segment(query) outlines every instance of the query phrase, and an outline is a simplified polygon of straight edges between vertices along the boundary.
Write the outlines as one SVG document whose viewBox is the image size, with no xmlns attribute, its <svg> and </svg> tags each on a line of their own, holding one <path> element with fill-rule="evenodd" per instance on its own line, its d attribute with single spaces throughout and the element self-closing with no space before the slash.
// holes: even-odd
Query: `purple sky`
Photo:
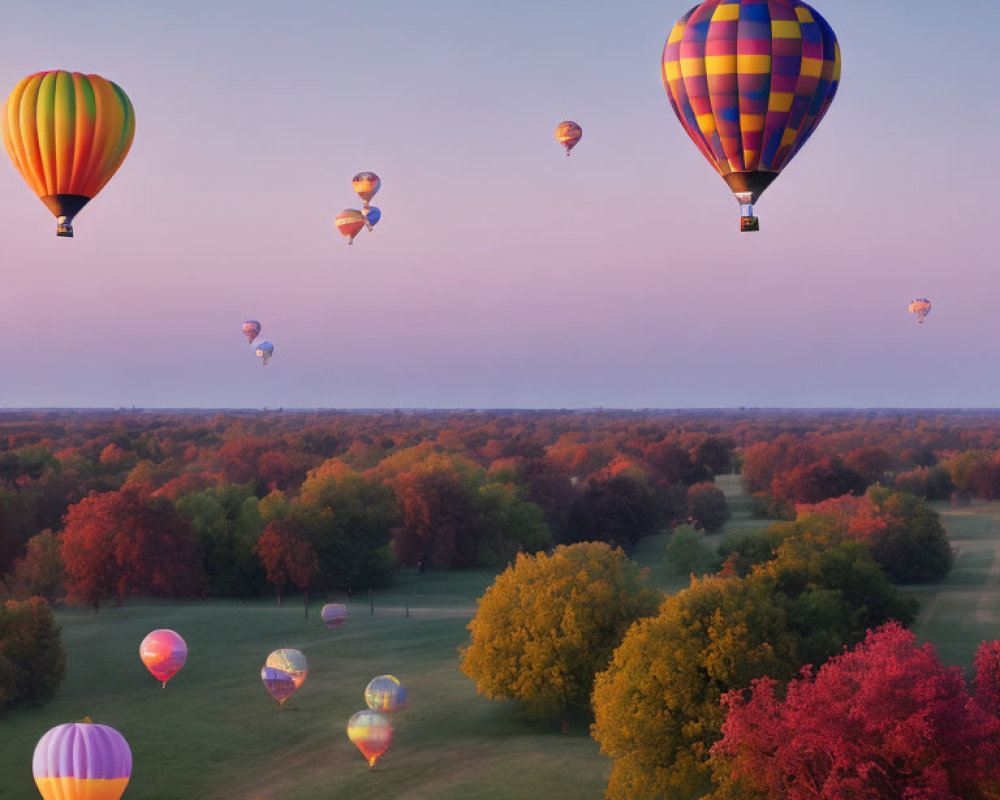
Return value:
<svg viewBox="0 0 1000 800">
<path fill-rule="evenodd" d="M 5 281 L 0 296 L 0 328 L 6 347 L 0 406 L 400 407 L 1000 406 L 997 334 L 997 136 L 1000 120 L 994 51 L 1000 8 L 989 2 L 962 16 L 942 2 L 826 0 L 818 5 L 840 39 L 844 62 L 841 90 L 816 134 L 759 203 L 760 234 L 738 233 L 738 204 L 677 123 L 660 82 L 659 61 L 666 35 L 691 2 L 582 3 L 559 0 L 386 0 L 382 3 L 117 1 L 24 3 L 5 9 L 0 85 L 4 95 L 27 73 L 58 68 L 97 73 L 121 85 L 136 106 L 137 128 L 132 151 L 116 177 L 76 221 L 76 239 L 56 239 L 54 220 L 9 163 L 0 168 L 0 223 Z M 339 210 L 359 204 L 348 181 L 362 169 L 382 175 L 382 222 L 348 248 L 332 224 Z M 244 316 L 258 317 L 277 351 L 266 369 L 252 357 L 239 330 Z M 567 160 L 551 135 L 563 118 L 582 124 L 584 138 Z M 905 310 L 913 296 L 931 297 L 935 309 L 922 327 Z"/>
</svg>

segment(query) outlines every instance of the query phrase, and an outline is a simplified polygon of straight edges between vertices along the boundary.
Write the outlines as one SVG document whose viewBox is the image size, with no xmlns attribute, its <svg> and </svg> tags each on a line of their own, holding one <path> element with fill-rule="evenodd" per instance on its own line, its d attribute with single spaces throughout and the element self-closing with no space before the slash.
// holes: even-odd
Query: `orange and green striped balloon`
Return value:
<svg viewBox="0 0 1000 800">
<path fill-rule="evenodd" d="M 99 76 L 59 70 L 36 73 L 25 78 L 13 89 L 6 102 L 3 124 L 4 143 L 12 160 L 30 187 L 57 218 L 57 236 L 73 236 L 72 219 L 97 194 L 116 172 L 127 155 L 133 139 L 135 124 L 134 110 L 128 97 L 119 86 Z"/>
</svg>

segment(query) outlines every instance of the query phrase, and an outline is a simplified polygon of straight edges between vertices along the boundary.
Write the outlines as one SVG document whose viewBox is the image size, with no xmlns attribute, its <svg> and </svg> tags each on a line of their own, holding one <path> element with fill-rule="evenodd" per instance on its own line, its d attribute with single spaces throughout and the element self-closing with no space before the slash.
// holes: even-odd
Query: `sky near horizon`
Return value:
<svg viewBox="0 0 1000 800">
<path fill-rule="evenodd" d="M 676 121 L 660 81 L 660 58 L 667 34 L 692 0 L 615 3 L 521 0 L 386 0 L 378 3 L 230 0 L 73 3 L 56 0 L 5 7 L 0 72 L 4 97 L 27 74 L 52 68 L 96 73 L 121 85 L 136 108 L 136 133 L 131 152 L 116 176 L 76 219 L 74 240 L 55 238 L 55 222 L 4 155 L 0 173 L 0 229 L 3 240 L 0 334 L 6 344 L 0 407 L 561 407 L 1000 406 L 996 335 L 998 129 L 1000 109 L 994 54 L 1000 4 L 984 3 L 971 15 L 930 0 L 820 0 L 814 4 L 836 31 L 844 55 L 841 88 L 820 128 L 758 203 L 761 233 L 740 235 L 737 202 Z M 332 224 L 340 209 L 359 206 L 349 179 L 363 169 L 380 174 L 382 222 L 348 248 Z M 253 357 L 239 329 L 243 317 L 258 318 L 276 353 L 266 368 Z M 552 135 L 563 118 L 581 123 L 584 138 L 567 160 Z M 935 308 L 921 327 L 906 309 L 916 296 L 930 297 Z"/>
</svg>

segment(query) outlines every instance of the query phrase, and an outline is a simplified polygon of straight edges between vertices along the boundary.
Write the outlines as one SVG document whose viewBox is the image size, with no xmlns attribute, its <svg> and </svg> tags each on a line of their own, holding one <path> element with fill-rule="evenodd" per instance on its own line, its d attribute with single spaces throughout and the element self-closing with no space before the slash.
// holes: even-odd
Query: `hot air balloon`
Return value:
<svg viewBox="0 0 1000 800">
<path fill-rule="evenodd" d="M 370 769 L 374 767 L 376 762 L 386 751 L 391 744 L 393 729 L 392 725 L 386 718 L 374 711 L 368 709 L 355 713 L 350 719 L 347 726 L 347 732 L 350 739 L 359 749 L 368 761 Z"/>
<path fill-rule="evenodd" d="M 565 148 L 567 157 L 570 155 L 571 151 L 582 138 L 582 129 L 576 122 L 570 121 L 563 121 L 555 128 L 555 137 L 558 143 Z"/>
<path fill-rule="evenodd" d="M 280 649 L 271 653 L 268 657 L 261 673 L 261 678 L 270 694 L 283 705 L 286 699 L 302 685 L 308 673 L 308 666 L 305 656 L 297 649 Z"/>
<path fill-rule="evenodd" d="M 366 704 L 374 711 L 396 711 L 405 708 L 407 701 L 407 691 L 397 678 L 391 675 L 383 675 L 372 679 L 366 688 L 365 693 Z"/>
<path fill-rule="evenodd" d="M 917 298 L 912 301 L 908 308 L 910 313 L 917 315 L 918 319 L 918 323 L 922 324 L 927 315 L 930 313 L 932 305 L 928 299 L 924 298 Z"/>
<path fill-rule="evenodd" d="M 363 202 L 364 207 L 368 207 L 372 198 L 379 191 L 381 184 L 381 180 L 377 174 L 368 171 L 359 173 L 352 178 L 352 188 L 356 192 Z"/>
<path fill-rule="evenodd" d="M 270 341 L 265 340 L 257 344 L 254 351 L 256 357 L 261 358 L 263 365 L 267 365 L 273 354 L 274 346 Z"/>
<path fill-rule="evenodd" d="M 242 333 L 248 338 L 248 342 L 252 345 L 253 341 L 260 334 L 261 326 L 259 321 L 250 319 L 245 319 L 242 323 Z"/>
<path fill-rule="evenodd" d="M 86 722 L 64 724 L 52 728 L 42 736 L 35 748 L 33 759 L 33 773 L 36 784 L 43 800 L 119 800 L 126 788 L 131 774 L 132 760 L 129 745 L 118 731 L 108 726 Z"/>
<path fill-rule="evenodd" d="M 361 212 L 365 219 L 368 230 L 371 231 L 381 218 L 381 212 L 379 208 L 372 206 L 366 206 Z"/>
<path fill-rule="evenodd" d="M 353 244 L 353 241 L 356 236 L 366 224 L 365 218 L 361 211 L 354 209 L 346 209 L 339 214 L 335 219 L 335 224 L 339 232 L 343 235 L 348 238 L 348 244 Z"/>
<path fill-rule="evenodd" d="M 741 206 L 741 231 L 759 230 L 759 223 L 752 206 L 813 133 L 827 111 L 838 89 L 841 67 L 840 49 L 831 27 L 815 10 L 800 0 L 704 0 L 678 21 L 670 33 L 662 57 L 662 79 L 671 105 L 685 131 L 733 191 Z"/>
<path fill-rule="evenodd" d="M 161 682 L 163 689 L 171 677 L 176 674 L 186 661 L 187 649 L 186 644 L 182 637 L 172 630 L 166 629 L 159 629 L 153 631 L 144 638 L 140 646 L 140 656 L 142 661 L 155 678 Z"/>
<path fill-rule="evenodd" d="M 95 196 L 117 171 L 129 151 L 135 130 L 134 110 L 128 97 L 119 86 L 99 76 L 59 70 L 36 73 L 24 78 L 9 95 L 5 106 L 3 137 L 9 155 L 29 186 L 57 218 L 57 236 L 73 237 L 72 219 Z"/>
<path fill-rule="evenodd" d="M 325 604 L 321 611 L 321 617 L 325 625 L 331 629 L 339 627 L 343 624 L 346 619 L 347 614 L 345 605 L 341 604 Z"/>
</svg>

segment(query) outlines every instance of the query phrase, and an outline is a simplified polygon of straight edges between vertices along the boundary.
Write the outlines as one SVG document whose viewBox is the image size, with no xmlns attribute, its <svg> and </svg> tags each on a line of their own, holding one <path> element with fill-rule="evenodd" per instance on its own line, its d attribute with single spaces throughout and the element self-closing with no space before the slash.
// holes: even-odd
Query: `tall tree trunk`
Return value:
<svg viewBox="0 0 1000 800">
<path fill-rule="evenodd" d="M 305 618 L 308 619 L 309 613 L 309 604 L 308 606 L 309 598 L 309 591 L 307 587 L 303 592 L 304 600 L 304 608 Z"/>
</svg>

